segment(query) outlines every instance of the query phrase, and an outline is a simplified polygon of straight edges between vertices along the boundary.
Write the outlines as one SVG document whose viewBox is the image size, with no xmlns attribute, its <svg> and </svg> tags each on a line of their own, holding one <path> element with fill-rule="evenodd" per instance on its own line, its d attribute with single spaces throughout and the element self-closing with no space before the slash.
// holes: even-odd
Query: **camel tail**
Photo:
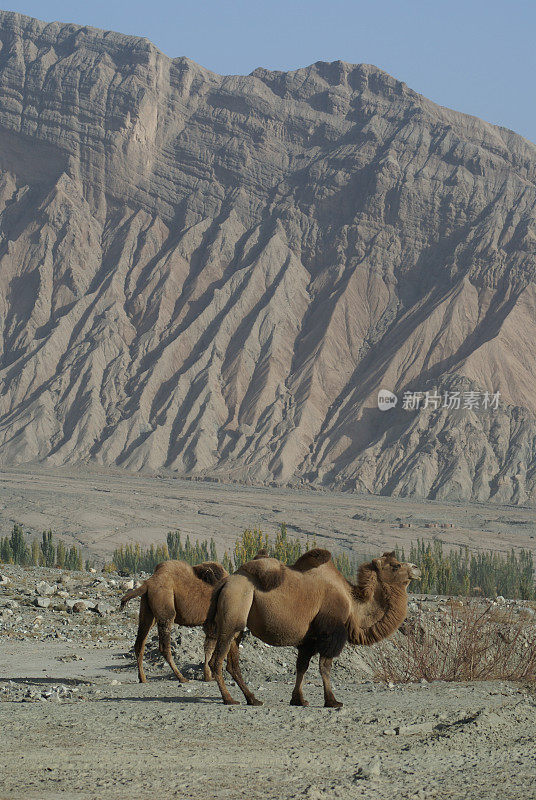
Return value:
<svg viewBox="0 0 536 800">
<path fill-rule="evenodd" d="M 123 610 L 126 605 L 132 598 L 144 595 L 147 591 L 147 586 L 145 581 L 141 586 L 136 589 L 131 590 L 124 595 L 121 599 L 120 604 L 120 610 Z"/>
</svg>

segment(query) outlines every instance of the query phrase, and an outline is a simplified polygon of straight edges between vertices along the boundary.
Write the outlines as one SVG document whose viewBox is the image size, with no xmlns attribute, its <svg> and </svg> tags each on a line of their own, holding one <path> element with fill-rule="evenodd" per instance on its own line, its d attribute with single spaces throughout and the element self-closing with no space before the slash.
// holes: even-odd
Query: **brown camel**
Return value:
<svg viewBox="0 0 536 800">
<path fill-rule="evenodd" d="M 171 651 L 171 629 L 174 621 L 179 626 L 194 627 L 204 625 L 210 607 L 212 594 L 216 585 L 229 574 L 219 563 L 207 562 L 192 567 L 184 561 L 170 561 L 159 563 L 152 576 L 145 581 L 141 586 L 126 593 L 121 600 L 121 611 L 133 597 L 141 597 L 140 605 L 138 631 L 134 647 L 137 660 L 139 682 L 147 682 L 143 666 L 143 657 L 147 636 L 155 621 L 158 627 L 159 650 L 180 682 L 187 682 L 175 664 Z M 205 644 L 204 680 L 213 680 L 208 663 L 216 644 L 215 635 L 207 633 Z M 238 668 L 238 644 L 234 640 L 227 662 L 227 667 L 232 677 Z"/>
<path fill-rule="evenodd" d="M 302 693 L 303 680 L 311 658 L 316 653 L 320 654 L 319 666 L 324 688 L 325 707 L 341 707 L 332 692 L 330 675 L 333 658 L 339 655 L 347 641 L 356 645 L 370 645 L 390 635 L 402 624 L 407 612 L 407 588 L 411 580 L 421 575 L 416 565 L 398 562 L 393 552 L 360 566 L 357 585 L 350 584 L 336 568 L 328 551 L 316 549 L 305 553 L 291 568 L 272 558 L 256 559 L 245 564 L 215 591 L 209 619 L 215 621 L 218 633 L 217 644 L 209 664 L 218 684 L 225 704 L 235 704 L 224 683 L 222 671 L 223 660 L 234 640 L 247 626 L 253 635 L 272 646 L 297 646 L 296 681 L 291 700 L 292 705 L 307 706 Z M 248 689 L 246 697 L 251 704 L 255 699 Z"/>
</svg>

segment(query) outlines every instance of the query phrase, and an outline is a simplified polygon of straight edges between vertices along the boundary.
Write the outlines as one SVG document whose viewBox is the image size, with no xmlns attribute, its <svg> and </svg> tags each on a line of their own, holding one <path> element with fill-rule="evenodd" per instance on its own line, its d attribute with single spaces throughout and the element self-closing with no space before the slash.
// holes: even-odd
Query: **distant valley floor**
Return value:
<svg viewBox="0 0 536 800">
<path fill-rule="evenodd" d="M 453 503 L 330 492 L 228 485 L 76 467 L 65 468 L 25 467 L 0 469 L 0 529 L 5 536 L 14 521 L 20 522 L 28 532 L 39 532 L 47 528 L 84 548 L 84 553 L 104 558 L 110 556 L 114 548 L 127 542 L 138 542 L 143 545 L 164 542 L 167 531 L 177 529 L 194 539 L 215 538 L 219 553 L 231 546 L 244 529 L 256 526 L 273 536 L 279 525 L 285 522 L 291 535 L 316 537 L 317 546 L 351 549 L 358 555 L 367 555 L 395 545 L 403 546 L 418 538 L 438 538 L 448 546 L 467 545 L 471 548 L 502 550 L 525 548 L 536 551 L 536 516 L 533 509 L 492 504 Z"/>
</svg>

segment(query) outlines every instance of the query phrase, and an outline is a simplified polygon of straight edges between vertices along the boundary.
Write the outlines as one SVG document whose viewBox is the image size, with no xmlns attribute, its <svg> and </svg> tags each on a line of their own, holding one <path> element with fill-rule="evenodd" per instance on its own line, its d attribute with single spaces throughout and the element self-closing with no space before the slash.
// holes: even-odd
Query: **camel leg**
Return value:
<svg viewBox="0 0 536 800">
<path fill-rule="evenodd" d="M 303 680 L 309 665 L 313 652 L 308 648 L 303 645 L 298 648 L 298 654 L 296 668 L 296 682 L 292 694 L 290 704 L 298 706 L 309 706 L 308 702 L 304 699 L 302 691 Z"/>
<path fill-rule="evenodd" d="M 154 618 L 145 594 L 141 598 L 139 614 L 139 620 L 137 637 L 134 646 L 138 669 L 138 678 L 140 683 L 146 683 L 146 678 L 143 666 L 143 658 L 146 640 L 149 632 L 154 622 Z"/>
<path fill-rule="evenodd" d="M 212 657 L 209 662 L 209 666 L 214 676 L 220 690 L 223 702 L 227 705 L 239 704 L 230 694 L 224 682 L 222 668 L 224 660 L 235 637 L 234 631 L 229 635 L 225 636 L 219 635 Z"/>
<path fill-rule="evenodd" d="M 164 657 L 170 666 L 173 672 L 180 682 L 184 683 L 189 681 L 187 680 L 178 669 L 173 659 L 171 651 L 171 631 L 174 619 L 158 620 L 159 648 L 160 652 Z"/>
<path fill-rule="evenodd" d="M 204 659 L 203 676 L 203 680 L 208 682 L 214 680 L 214 677 L 209 666 L 209 662 L 213 654 L 216 644 L 216 639 L 211 637 L 207 634 L 205 639 L 204 646 Z"/>
<path fill-rule="evenodd" d="M 253 693 L 249 690 L 244 681 L 241 672 L 239 662 L 239 657 L 238 642 L 241 635 L 231 643 L 227 657 L 227 670 L 239 687 L 244 695 L 248 705 L 257 706 L 261 706 L 263 705 L 262 701 L 258 700 Z"/>
<path fill-rule="evenodd" d="M 216 646 L 209 665 L 214 675 L 225 704 L 236 704 L 225 685 L 222 668 L 224 660 L 236 637 L 240 635 L 247 625 L 247 621 L 253 601 L 254 593 L 253 588 L 245 578 L 244 580 L 237 583 L 232 592 L 228 590 L 228 584 L 223 586 L 218 597 L 215 623 L 218 633 Z M 242 690 L 248 700 L 247 690 L 240 675 Z M 233 669 L 233 655 L 229 666 Z"/>
<path fill-rule="evenodd" d="M 319 666 L 324 688 L 324 706 L 326 707 L 339 708 L 343 706 L 343 703 L 337 701 L 333 694 L 330 675 L 333 659 L 321 655 L 319 661 Z"/>
</svg>

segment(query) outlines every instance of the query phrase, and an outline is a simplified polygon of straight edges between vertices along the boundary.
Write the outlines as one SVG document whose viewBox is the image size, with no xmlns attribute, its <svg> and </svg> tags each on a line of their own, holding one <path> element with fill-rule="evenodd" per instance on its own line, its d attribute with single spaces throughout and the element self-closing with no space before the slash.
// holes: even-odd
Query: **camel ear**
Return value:
<svg viewBox="0 0 536 800">
<path fill-rule="evenodd" d="M 379 558 L 377 558 L 372 560 L 372 567 L 378 572 L 382 565 L 381 563 L 381 559 Z"/>
<path fill-rule="evenodd" d="M 392 551 L 390 552 L 386 552 L 383 554 L 383 558 L 396 558 L 396 551 Z"/>
</svg>

